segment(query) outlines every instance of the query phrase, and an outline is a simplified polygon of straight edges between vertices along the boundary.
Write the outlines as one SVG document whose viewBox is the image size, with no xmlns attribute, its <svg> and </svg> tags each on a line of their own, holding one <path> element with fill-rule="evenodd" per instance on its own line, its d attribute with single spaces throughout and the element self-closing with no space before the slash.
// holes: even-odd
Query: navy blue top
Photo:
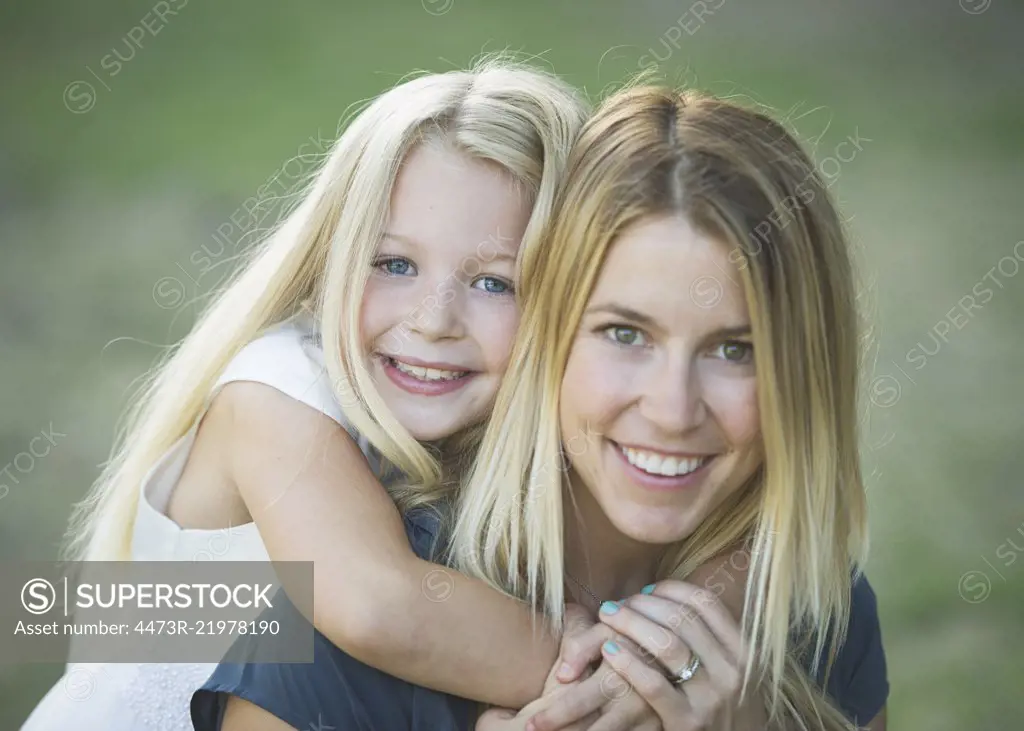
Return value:
<svg viewBox="0 0 1024 731">
<path fill-rule="evenodd" d="M 229 653 L 233 662 L 222 662 L 203 686 L 193 696 L 190 706 L 195 731 L 219 731 L 228 695 L 238 696 L 264 709 L 301 731 L 319 731 L 332 728 L 341 731 L 469 731 L 474 728 L 478 707 L 475 702 L 413 685 L 353 659 L 314 629 L 314 662 L 303 664 L 245 663 L 256 636 L 239 638 Z M 886 703 L 888 692 L 886 666 L 874 592 L 863 576 L 853 584 L 851 614 L 846 640 L 838 653 L 827 683 L 827 692 L 852 721 L 861 725 L 868 723 Z M 418 511 L 404 519 L 413 549 L 422 559 L 434 558 L 438 532 L 438 517 L 426 511 Z M 298 613 L 290 604 L 275 601 L 271 612 Z"/>
</svg>

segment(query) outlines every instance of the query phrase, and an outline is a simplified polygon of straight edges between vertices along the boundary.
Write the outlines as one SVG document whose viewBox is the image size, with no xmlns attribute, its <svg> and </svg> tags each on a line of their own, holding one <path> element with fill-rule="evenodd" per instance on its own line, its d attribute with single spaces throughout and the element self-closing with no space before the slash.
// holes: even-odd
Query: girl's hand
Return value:
<svg viewBox="0 0 1024 731">
<path fill-rule="evenodd" d="M 549 707 L 571 686 L 566 686 L 562 690 L 555 688 L 550 692 L 529 704 L 518 712 L 510 709 L 492 708 L 481 715 L 476 724 L 475 731 L 527 731 L 531 717 Z M 587 729 L 589 724 L 582 722 L 569 726 L 573 731 Z"/>
<path fill-rule="evenodd" d="M 600 631 L 601 637 L 610 636 L 610 630 L 599 623 L 580 605 L 571 603 L 566 605 L 561 651 L 546 679 L 542 696 L 517 712 L 511 709 L 491 708 L 480 716 L 475 727 L 476 731 L 524 731 L 531 717 L 555 703 L 565 693 L 580 684 L 572 680 L 579 676 L 585 678 L 591 675 L 589 663 L 600 656 L 600 643 L 588 638 L 597 636 L 593 630 Z M 560 682 L 559 672 L 567 661 L 579 670 L 574 670 L 569 682 Z M 583 714 L 577 723 L 573 723 L 568 729 L 582 731 L 588 728 L 594 719 Z"/>
<path fill-rule="evenodd" d="M 711 728 L 716 719 L 733 717 L 743 676 L 744 647 L 739 628 L 728 611 L 712 593 L 690 584 L 672 580 L 659 583 L 651 595 L 636 595 L 620 606 L 610 603 L 604 605 L 599 619 L 620 636 L 603 646 L 602 653 L 607 664 L 619 676 L 618 688 L 604 666 L 590 679 L 532 720 L 537 731 L 551 731 L 601 708 L 601 719 L 591 727 L 593 731 L 633 728 L 662 728 L 668 731 L 692 731 Z M 763 729 L 761 713 L 754 707 L 743 707 L 736 728 Z M 669 677 L 687 666 L 695 652 L 702 663 L 692 679 L 675 685 Z"/>
<path fill-rule="evenodd" d="M 631 690 L 629 678 L 622 675 L 603 657 L 600 666 L 588 679 L 573 684 L 574 690 L 562 694 L 546 708 L 524 708 L 522 715 L 531 709 L 535 713 L 525 731 L 553 731 L 580 728 L 579 723 L 591 731 L 662 731 L 661 720 L 646 699 Z M 624 637 L 617 635 L 611 627 L 601 623 L 588 630 L 584 640 L 587 644 L 576 649 L 584 656 L 602 657 L 601 647 L 605 642 L 614 640 L 638 657 L 644 656 L 643 650 Z M 647 668 L 649 672 L 660 672 L 659 670 Z"/>
<path fill-rule="evenodd" d="M 566 604 L 565 629 L 562 636 L 560 653 L 545 684 L 545 695 L 556 686 L 552 685 L 554 679 L 563 684 L 584 679 L 592 675 L 592 666 L 602 660 L 601 646 L 615 634 L 611 628 L 600 622 L 596 622 L 587 610 L 577 604 Z"/>
</svg>

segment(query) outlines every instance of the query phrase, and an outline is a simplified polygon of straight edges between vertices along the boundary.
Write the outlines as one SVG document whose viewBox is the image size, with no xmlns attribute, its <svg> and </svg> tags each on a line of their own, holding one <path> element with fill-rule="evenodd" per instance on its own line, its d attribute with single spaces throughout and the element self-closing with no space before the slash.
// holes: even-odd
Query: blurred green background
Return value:
<svg viewBox="0 0 1024 731">
<path fill-rule="evenodd" d="M 669 78 L 770 106 L 811 143 L 856 235 L 866 310 L 874 325 L 866 375 L 864 461 L 870 484 L 873 541 L 868 573 L 878 592 L 890 670 L 890 729 L 997 730 L 1024 727 L 1024 518 L 1024 410 L 1020 393 L 1024 304 L 1024 239 L 1024 63 L 1020 50 L 1024 8 L 1011 0 L 831 3 L 743 0 L 598 2 L 589 0 L 302 2 L 170 0 L 166 3 L 98 1 L 6 3 L 0 11 L 0 54 L 5 82 L 0 115 L 0 469 L 0 559 L 55 558 L 70 507 L 96 476 L 133 383 L 168 344 L 185 334 L 204 295 L 230 267 L 238 229 L 219 242 L 212 234 L 232 230 L 231 215 L 252 231 L 266 224 L 309 166 L 307 154 L 333 137 L 348 106 L 391 86 L 412 70 L 460 68 L 483 51 L 510 49 L 532 55 L 596 97 L 656 57 Z M 0 666 L 0 729 L 16 728 L 60 672 L 60 666 Z M 256 225 L 236 210 L 255 195 L 269 214 Z M 861 138 L 861 150 L 837 162 L 836 147 L 850 135 Z"/>
</svg>

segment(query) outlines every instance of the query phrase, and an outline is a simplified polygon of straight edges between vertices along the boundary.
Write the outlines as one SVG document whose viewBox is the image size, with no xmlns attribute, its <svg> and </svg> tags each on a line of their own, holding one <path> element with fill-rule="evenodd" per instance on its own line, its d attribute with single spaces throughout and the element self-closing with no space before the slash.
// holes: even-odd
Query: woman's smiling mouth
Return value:
<svg viewBox="0 0 1024 731">
<path fill-rule="evenodd" d="M 661 452 L 647 448 L 628 446 L 612 442 L 628 473 L 637 483 L 646 488 L 658 490 L 679 489 L 693 485 L 706 471 L 706 467 L 716 455 L 685 454 Z"/>
</svg>

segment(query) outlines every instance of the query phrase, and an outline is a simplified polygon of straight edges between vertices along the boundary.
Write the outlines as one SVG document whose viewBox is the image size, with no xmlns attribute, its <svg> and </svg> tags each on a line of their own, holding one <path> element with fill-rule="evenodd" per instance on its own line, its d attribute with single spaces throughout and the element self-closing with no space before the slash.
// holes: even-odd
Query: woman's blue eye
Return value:
<svg viewBox="0 0 1024 731">
<path fill-rule="evenodd" d="M 632 346 L 637 345 L 641 346 L 646 344 L 646 339 L 643 332 L 637 328 L 626 326 L 617 325 L 607 327 L 604 331 L 609 338 L 614 342 L 621 345 Z"/>
<path fill-rule="evenodd" d="M 510 293 L 514 291 L 512 284 L 507 281 L 500 278 L 488 276 L 484 276 L 473 282 L 472 286 L 477 289 L 481 289 L 492 294 L 501 294 Z"/>
<path fill-rule="evenodd" d="M 717 346 L 716 353 L 719 357 L 728 362 L 738 364 L 747 364 L 752 360 L 753 354 L 753 345 L 749 343 L 740 341 L 726 341 Z"/>
<path fill-rule="evenodd" d="M 409 260 L 401 257 L 386 257 L 376 261 L 374 266 L 386 274 L 394 276 L 403 276 L 411 274 L 415 274 L 415 268 Z"/>
</svg>

